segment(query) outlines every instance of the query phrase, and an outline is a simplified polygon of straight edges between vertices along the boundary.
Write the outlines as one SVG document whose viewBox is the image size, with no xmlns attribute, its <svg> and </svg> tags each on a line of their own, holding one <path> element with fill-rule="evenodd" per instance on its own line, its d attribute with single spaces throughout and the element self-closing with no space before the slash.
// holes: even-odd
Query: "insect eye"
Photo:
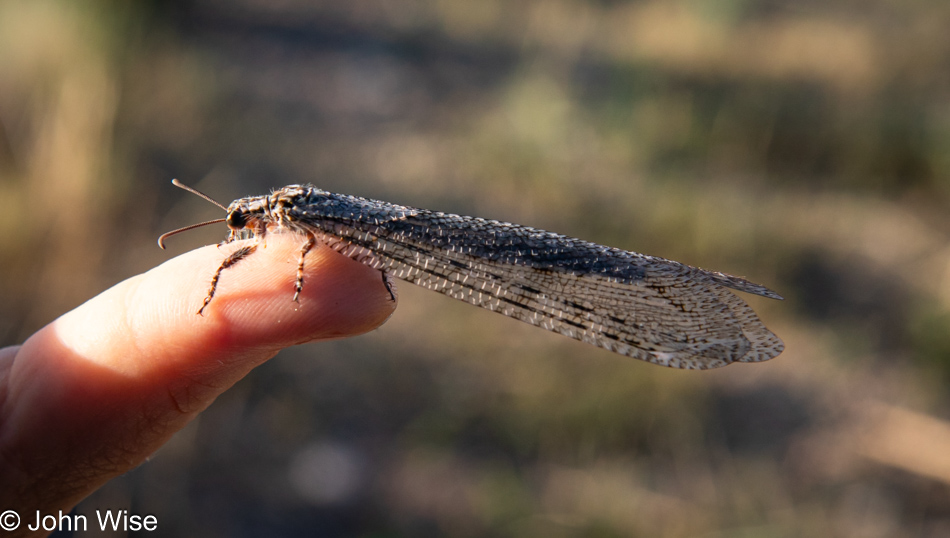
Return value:
<svg viewBox="0 0 950 538">
<path fill-rule="evenodd" d="M 228 214 L 226 220 L 226 224 L 232 229 L 240 229 L 244 228 L 247 221 L 246 216 L 244 213 L 237 211 L 233 211 Z"/>
</svg>

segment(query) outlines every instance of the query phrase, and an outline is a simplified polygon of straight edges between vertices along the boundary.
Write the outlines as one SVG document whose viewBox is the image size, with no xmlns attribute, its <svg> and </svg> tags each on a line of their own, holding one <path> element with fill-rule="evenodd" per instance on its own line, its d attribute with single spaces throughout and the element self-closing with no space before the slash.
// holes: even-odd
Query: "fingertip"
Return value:
<svg viewBox="0 0 950 538">
<path fill-rule="evenodd" d="M 390 318 L 395 306 L 379 272 L 321 245 L 311 250 L 305 259 L 304 285 L 297 302 L 293 301 L 300 248 L 300 238 L 293 234 L 273 234 L 251 254 L 222 272 L 214 298 L 197 314 L 207 296 L 213 274 L 233 249 L 208 246 L 182 255 L 116 286 L 55 321 L 56 334 L 80 356 L 136 376 L 167 367 L 205 369 L 209 364 L 233 365 L 235 360 L 247 359 L 251 368 L 283 347 L 311 341 L 354 336 L 374 329 Z"/>
<path fill-rule="evenodd" d="M 124 281 L 63 316 L 28 339 L 21 347 L 0 349 L 0 421 L 5 427 L 0 443 L 4 456 L 24 470 L 32 481 L 17 501 L 21 506 L 67 509 L 98 485 L 138 464 L 242 376 L 284 347 L 303 342 L 361 334 L 385 323 L 395 306 L 379 272 L 324 247 L 315 248 L 306 258 L 303 289 L 297 302 L 292 301 L 301 241 L 294 234 L 275 234 L 252 255 L 222 273 L 218 290 L 202 316 L 195 314 L 205 298 L 213 274 L 236 245 L 225 248 L 207 247 L 183 254 L 143 274 Z M 6 499 L 0 486 L 0 503 Z"/>
<path fill-rule="evenodd" d="M 266 246 L 262 246 L 239 265 L 222 273 L 220 288 L 204 312 L 207 322 L 219 326 L 218 337 L 225 340 L 220 345 L 269 345 L 281 347 L 312 341 L 355 336 L 375 329 L 390 317 L 395 307 L 385 286 L 381 273 L 363 264 L 346 257 L 323 245 L 314 248 L 306 255 L 303 285 L 296 299 L 296 273 L 301 242 L 290 233 L 276 236 L 268 236 Z M 209 276 L 197 292 L 201 300 L 206 295 Z"/>
</svg>

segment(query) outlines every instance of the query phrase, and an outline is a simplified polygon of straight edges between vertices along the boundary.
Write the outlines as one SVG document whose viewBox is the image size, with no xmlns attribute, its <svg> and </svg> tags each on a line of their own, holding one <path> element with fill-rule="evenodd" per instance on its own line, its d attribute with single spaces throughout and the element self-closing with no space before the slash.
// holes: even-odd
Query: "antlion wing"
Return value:
<svg viewBox="0 0 950 538">
<path fill-rule="evenodd" d="M 404 218 L 372 223 L 361 220 L 337 221 L 324 239 L 331 247 L 395 277 L 466 302 L 614 352 L 661 365 L 689 369 L 710 369 L 736 362 L 753 362 L 771 359 L 782 352 L 785 344 L 762 324 L 752 309 L 725 286 L 773 298 L 781 297 L 762 286 L 731 275 L 707 271 L 672 261 L 612 248 L 527 227 L 482 219 L 418 210 Z"/>
</svg>

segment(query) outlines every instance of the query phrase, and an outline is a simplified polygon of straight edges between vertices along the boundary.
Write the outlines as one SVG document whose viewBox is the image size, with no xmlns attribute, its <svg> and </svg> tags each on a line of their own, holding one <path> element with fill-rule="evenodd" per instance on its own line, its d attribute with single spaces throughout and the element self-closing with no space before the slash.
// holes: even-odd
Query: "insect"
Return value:
<svg viewBox="0 0 950 538">
<path fill-rule="evenodd" d="M 762 324 L 753 310 L 730 289 L 776 299 L 783 298 L 768 288 L 729 274 L 704 270 L 678 262 L 601 245 L 516 224 L 436 212 L 325 191 L 309 185 L 291 185 L 275 190 L 271 194 L 237 199 L 227 207 L 174 179 L 172 183 L 217 205 L 227 212 L 227 217 L 189 226 L 162 235 L 157 242 L 163 248 L 166 237 L 201 226 L 225 221 L 230 230 L 226 243 L 251 235 L 257 240 L 230 254 L 215 271 L 199 315 L 212 303 L 222 273 L 253 253 L 266 233 L 295 233 L 302 239 L 293 296 L 296 302 L 303 287 L 306 255 L 320 244 L 381 271 L 384 283 L 395 301 L 388 278 L 395 277 L 469 303 L 614 352 L 664 366 L 691 369 L 710 369 L 736 362 L 757 362 L 772 359 L 785 349 L 781 340 Z"/>
</svg>

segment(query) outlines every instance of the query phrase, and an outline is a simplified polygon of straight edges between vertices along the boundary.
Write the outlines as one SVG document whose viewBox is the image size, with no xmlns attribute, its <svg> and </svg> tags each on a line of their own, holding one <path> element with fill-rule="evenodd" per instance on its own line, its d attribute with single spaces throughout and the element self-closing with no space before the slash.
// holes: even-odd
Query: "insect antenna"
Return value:
<svg viewBox="0 0 950 538">
<path fill-rule="evenodd" d="M 212 203 L 222 209 L 227 211 L 227 207 L 226 207 L 209 196 L 193 188 L 182 183 L 178 179 L 173 179 L 172 184 L 176 186 L 194 194 Z"/>
<path fill-rule="evenodd" d="M 164 242 L 166 238 L 176 234 L 196 228 L 212 224 L 223 222 L 227 221 L 226 217 L 191 225 L 162 234 L 158 239 L 158 244 L 160 248 L 165 249 L 165 246 Z"/>
<path fill-rule="evenodd" d="M 158 244 L 160 248 L 165 249 L 164 240 L 173 235 L 196 228 L 216 223 L 225 222 L 227 218 L 222 218 L 191 225 L 162 234 L 158 239 Z M 193 188 L 182 183 L 178 179 L 173 179 L 172 184 L 198 196 L 212 203 L 227 212 L 227 207 L 226 207 L 209 196 Z"/>
</svg>

